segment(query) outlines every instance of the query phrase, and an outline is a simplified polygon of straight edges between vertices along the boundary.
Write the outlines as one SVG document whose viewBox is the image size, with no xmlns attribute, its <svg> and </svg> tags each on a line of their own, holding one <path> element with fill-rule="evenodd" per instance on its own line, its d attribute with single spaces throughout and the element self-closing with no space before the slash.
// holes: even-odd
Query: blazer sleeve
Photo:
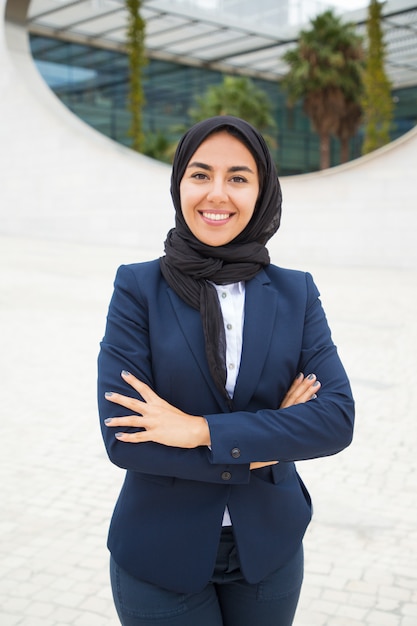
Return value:
<svg viewBox="0 0 417 626">
<path fill-rule="evenodd" d="M 134 444 L 118 441 L 115 437 L 115 429 L 106 427 L 103 421 L 109 417 L 116 417 L 127 413 L 126 409 L 106 400 L 104 395 L 107 390 L 135 397 L 140 397 L 121 377 L 121 370 L 126 369 L 153 388 L 152 361 L 149 337 L 149 318 L 147 297 L 141 289 L 130 266 L 121 266 L 117 273 L 114 285 L 114 290 L 109 307 L 104 338 L 101 343 L 98 359 L 98 406 L 102 433 L 107 453 L 111 461 L 123 469 L 151 474 L 221 484 L 225 482 L 224 473 L 227 472 L 227 484 L 244 484 L 249 482 L 249 464 L 241 464 L 230 472 L 228 463 L 213 464 L 208 448 L 185 449 L 166 446 L 151 442 Z M 134 432 L 134 428 L 123 428 L 118 430 Z"/>
<path fill-rule="evenodd" d="M 319 293 L 310 274 L 305 274 L 307 292 L 304 326 L 300 331 L 302 335 L 302 345 L 297 368 L 305 374 L 315 373 L 322 384 L 316 399 L 284 409 L 270 407 L 254 411 L 239 411 L 224 415 L 206 415 L 210 430 L 211 438 L 212 463 L 228 462 L 241 463 L 256 461 L 296 461 L 332 455 L 344 449 L 352 441 L 354 420 L 354 403 L 349 382 L 333 341 L 319 297 Z M 277 384 L 272 379 L 270 384 Z"/>
</svg>

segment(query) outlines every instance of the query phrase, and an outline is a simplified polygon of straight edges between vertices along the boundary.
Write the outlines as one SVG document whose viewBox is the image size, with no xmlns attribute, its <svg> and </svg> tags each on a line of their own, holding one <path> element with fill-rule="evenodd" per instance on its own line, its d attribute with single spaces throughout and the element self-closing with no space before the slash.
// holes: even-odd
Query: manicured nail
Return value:
<svg viewBox="0 0 417 626">
<path fill-rule="evenodd" d="M 105 424 L 107 425 L 111 423 L 112 422 L 112 418 L 106 418 L 104 421 Z"/>
<path fill-rule="evenodd" d="M 115 434 L 115 437 L 118 438 L 122 437 L 124 434 L 123 432 L 119 432 Z"/>
<path fill-rule="evenodd" d="M 314 393 L 311 398 L 312 399 L 316 399 L 317 397 L 316 393 L 315 395 Z"/>
<path fill-rule="evenodd" d="M 297 374 L 296 378 L 297 380 L 301 378 L 303 376 L 302 372 L 301 372 Z"/>
<path fill-rule="evenodd" d="M 320 384 L 319 381 L 316 381 L 313 385 L 313 387 L 316 387 Z"/>
<path fill-rule="evenodd" d="M 307 379 L 309 380 L 313 380 L 315 377 L 315 375 L 313 374 L 309 374 L 311 375 L 308 375 Z"/>
<path fill-rule="evenodd" d="M 112 397 L 113 393 L 114 392 L 105 392 L 105 398 L 109 398 Z"/>
<path fill-rule="evenodd" d="M 121 372 L 123 376 L 129 376 L 131 375 L 129 371 L 125 370 L 121 370 L 123 371 Z"/>
</svg>

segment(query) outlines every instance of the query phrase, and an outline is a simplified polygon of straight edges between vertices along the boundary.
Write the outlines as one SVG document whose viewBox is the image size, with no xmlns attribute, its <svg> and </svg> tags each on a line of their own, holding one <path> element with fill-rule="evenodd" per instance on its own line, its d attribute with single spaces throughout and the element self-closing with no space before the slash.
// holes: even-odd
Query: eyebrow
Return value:
<svg viewBox="0 0 417 626">
<path fill-rule="evenodd" d="M 188 168 L 186 169 L 196 167 L 194 168 L 199 168 L 203 169 L 207 171 L 213 171 L 213 167 L 207 164 L 200 162 L 195 161 L 190 163 L 187 167 Z M 244 171 L 254 174 L 253 170 L 247 166 L 242 165 L 239 165 L 235 166 L 231 166 L 227 171 L 231 173 L 237 172 Z"/>
</svg>

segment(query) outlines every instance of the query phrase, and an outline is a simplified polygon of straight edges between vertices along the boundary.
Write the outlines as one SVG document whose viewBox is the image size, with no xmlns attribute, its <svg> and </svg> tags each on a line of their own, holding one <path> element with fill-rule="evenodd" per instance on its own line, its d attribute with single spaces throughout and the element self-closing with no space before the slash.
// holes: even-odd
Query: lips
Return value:
<svg viewBox="0 0 417 626">
<path fill-rule="evenodd" d="M 224 222 L 228 220 L 232 217 L 233 213 L 229 213 L 211 212 L 206 211 L 200 213 L 203 218 L 205 221 L 214 222 Z"/>
</svg>

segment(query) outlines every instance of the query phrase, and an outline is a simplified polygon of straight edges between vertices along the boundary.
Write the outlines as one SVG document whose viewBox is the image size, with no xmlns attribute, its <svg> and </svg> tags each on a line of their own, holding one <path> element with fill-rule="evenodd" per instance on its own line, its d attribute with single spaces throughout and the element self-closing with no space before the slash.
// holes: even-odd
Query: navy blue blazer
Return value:
<svg viewBox="0 0 417 626">
<path fill-rule="evenodd" d="M 98 400 L 103 436 L 110 461 L 128 471 L 110 524 L 108 546 L 116 562 L 132 575 L 163 587 L 182 592 L 196 592 L 204 587 L 213 572 L 225 505 L 229 508 L 243 576 L 251 583 L 257 582 L 286 562 L 297 551 L 311 516 L 311 502 L 307 491 L 296 471 L 294 461 L 332 455 L 349 445 L 353 434 L 354 405 L 348 380 L 333 343 L 317 289 L 308 273 L 269 266 L 246 284 L 242 358 L 231 411 L 211 380 L 206 358 L 200 313 L 183 302 L 166 283 L 156 261 L 119 267 L 98 362 Z M 104 393 L 109 390 L 133 396 L 135 392 L 120 377 L 124 368 L 149 385 L 165 400 L 188 413 L 206 416 L 210 430 L 212 448 L 181 449 L 154 443 L 129 444 L 116 440 L 113 429 L 103 426 L 104 419 L 125 414 L 126 410 L 104 399 Z M 278 408 L 298 371 L 316 374 L 322 385 L 316 400 L 284 409 Z M 249 471 L 250 461 L 280 461 L 268 471 Z"/>
</svg>

